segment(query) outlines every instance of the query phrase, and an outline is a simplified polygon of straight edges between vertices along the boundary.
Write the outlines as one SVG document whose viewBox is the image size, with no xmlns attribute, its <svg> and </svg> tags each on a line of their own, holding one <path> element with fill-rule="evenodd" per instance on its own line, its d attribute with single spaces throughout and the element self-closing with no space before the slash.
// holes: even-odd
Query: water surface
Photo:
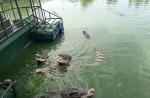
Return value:
<svg viewBox="0 0 150 98">
<path fill-rule="evenodd" d="M 43 0 L 42 5 L 44 9 L 54 12 L 62 17 L 64 21 L 65 32 L 63 36 L 53 43 L 40 43 L 34 42 L 27 47 L 21 54 L 17 56 L 15 60 L 10 64 L 1 69 L 1 77 L 8 78 L 13 78 L 18 81 L 18 86 L 19 98 L 37 98 L 45 92 L 58 91 L 68 88 L 78 87 L 83 88 L 95 88 L 96 92 L 95 96 L 93 98 L 150 98 L 150 63 L 149 65 L 150 57 L 150 12 L 150 0 Z M 49 53 L 50 59 L 42 66 L 50 66 L 56 64 L 57 53 L 63 52 L 68 54 L 72 56 L 72 61 L 70 66 L 64 71 L 60 73 L 54 73 L 57 75 L 48 74 L 44 75 L 40 75 L 35 73 L 35 69 L 37 68 L 37 64 L 33 59 L 35 53 L 41 53 L 39 52 Z M 104 54 L 105 58 L 104 63 L 98 63 L 95 61 L 96 55 L 95 56 L 96 49 L 100 51 Z M 83 30 L 87 31 L 90 35 L 92 39 L 84 39 L 82 32 Z M 64 80 L 61 78 L 63 76 Z"/>
</svg>

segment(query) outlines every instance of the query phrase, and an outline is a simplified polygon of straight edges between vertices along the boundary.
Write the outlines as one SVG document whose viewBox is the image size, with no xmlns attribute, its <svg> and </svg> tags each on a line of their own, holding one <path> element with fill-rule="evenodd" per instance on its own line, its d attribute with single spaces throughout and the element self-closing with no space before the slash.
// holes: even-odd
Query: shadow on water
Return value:
<svg viewBox="0 0 150 98">
<path fill-rule="evenodd" d="M 48 51 L 54 51 L 59 48 L 59 47 L 64 40 L 64 35 L 61 35 L 56 41 L 52 42 L 32 42 L 29 46 L 25 48 L 23 52 L 16 57 L 11 63 L 1 67 L 0 70 L 0 80 L 3 81 L 5 79 L 9 78 L 17 81 L 17 88 L 19 92 L 19 98 L 28 98 L 26 97 L 29 96 L 31 97 L 34 92 L 36 92 L 36 86 L 40 84 L 44 81 L 45 76 L 39 75 L 41 76 L 37 76 L 35 73 L 35 69 L 37 66 L 37 64 L 35 60 L 34 59 L 34 55 L 37 53 L 48 53 Z M 29 87 L 25 85 L 27 84 L 26 83 L 31 85 Z M 31 95 L 28 95 L 30 91 Z M 24 95 L 26 92 L 27 96 L 25 95 Z M 49 61 L 45 62 L 48 63 L 49 63 Z M 33 81 L 34 79 L 34 83 L 32 83 Z M 50 56 L 49 53 L 48 55 Z M 43 65 L 45 65 L 44 63 Z M 20 96 L 21 94 L 21 97 Z"/>
</svg>

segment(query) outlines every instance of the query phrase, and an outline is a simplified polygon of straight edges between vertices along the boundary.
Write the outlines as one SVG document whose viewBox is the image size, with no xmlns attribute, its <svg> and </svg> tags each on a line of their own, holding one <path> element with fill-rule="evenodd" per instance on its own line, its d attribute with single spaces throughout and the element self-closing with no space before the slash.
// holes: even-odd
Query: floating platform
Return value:
<svg viewBox="0 0 150 98">
<path fill-rule="evenodd" d="M 1 5 L 0 6 L 2 7 L 7 5 L 10 6 L 11 4 L 11 8 L 6 8 L 4 11 L 1 7 L 0 12 L 0 55 L 0 61 L 0 65 L 4 65 L 10 63 L 15 57 L 18 53 L 19 52 L 20 52 L 34 40 L 42 40 L 40 41 L 47 40 L 52 40 L 54 41 L 64 30 L 63 23 L 63 19 L 59 16 L 54 13 L 48 11 L 42 8 L 40 0 L 37 1 L 35 5 L 33 1 L 34 0 L 29 0 L 28 3 L 30 3 L 30 6 L 25 6 L 19 5 L 17 1 L 20 1 L 18 0 L 7 0 L 7 2 L 3 1 L 0 1 Z M 16 3 L 15 4 L 15 6 L 12 6 L 12 2 Z M 15 13 L 14 11 L 15 9 Z"/>
<path fill-rule="evenodd" d="M 35 40 L 42 41 L 46 40 L 50 40 L 54 41 L 58 36 L 64 32 L 64 30 L 63 23 L 60 21 L 59 21 L 55 22 L 56 23 L 49 25 L 51 24 L 41 24 L 32 31 L 32 38 Z"/>
</svg>

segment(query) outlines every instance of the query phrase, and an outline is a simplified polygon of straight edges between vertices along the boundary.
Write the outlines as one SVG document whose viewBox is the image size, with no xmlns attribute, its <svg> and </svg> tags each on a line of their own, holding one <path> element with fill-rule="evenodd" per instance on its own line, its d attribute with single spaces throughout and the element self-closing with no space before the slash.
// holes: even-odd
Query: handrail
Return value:
<svg viewBox="0 0 150 98">
<path fill-rule="evenodd" d="M 44 11 L 45 12 L 49 13 L 57 17 L 58 18 L 46 18 L 45 16 L 45 19 L 50 19 L 48 20 L 53 19 L 58 19 L 62 20 L 62 18 L 55 14 L 48 11 L 37 6 L 35 7 L 37 7 Z M 17 24 L 21 23 L 21 21 L 20 21 L 4 29 L 7 30 L 11 28 Z M 33 16 L 41 20 L 44 20 L 42 19 L 41 19 L 36 16 Z M 29 7 L 19 7 L 22 8 L 31 8 Z M 12 10 L 10 9 L 6 9 L 8 10 L 3 10 L 5 11 Z M 28 18 L 29 17 L 26 18 L 25 17 L 22 21 L 26 19 Z M 0 33 L 5 31 L 3 29 Z M 33 14 L 29 16 L 30 18 L 30 16 L 34 15 Z M 12 8 L 15 9 L 17 8 Z M 48 23 L 48 22 L 47 21 L 47 23 Z"/>
<path fill-rule="evenodd" d="M 55 14 L 44 9 L 38 6 L 34 6 L 35 8 L 33 9 L 37 9 L 40 8 L 42 10 L 55 16 L 62 19 L 63 18 Z"/>
<path fill-rule="evenodd" d="M 61 17 L 57 15 L 46 10 L 41 8 L 42 10 L 51 14 L 62 19 Z"/>
<path fill-rule="evenodd" d="M 10 29 L 14 26 L 18 24 L 23 22 L 24 21 L 28 18 L 32 16 L 33 16 L 33 14 L 31 15 L 30 16 L 25 18 L 21 21 L 21 20 L 14 24 L 6 28 L 4 29 L 6 30 L 1 30 L 0 34 L 1 33 L 2 33 Z M 15 33 L 13 32 L 9 34 L 8 35 L 1 39 L 0 38 L 0 42 L 3 42 L 4 39 L 5 41 L 5 39 Z"/>
<path fill-rule="evenodd" d="M 33 26 L 35 26 L 33 30 L 31 31 L 34 31 L 39 25 L 32 24 L 33 23 L 26 21 L 24 22 L 28 22 L 26 23 L 30 24 Z M 46 32 L 44 29 L 43 30 Z M 37 16 L 36 18 L 38 18 Z"/>
<path fill-rule="evenodd" d="M 61 18 L 62 19 L 61 17 L 55 14 L 44 9 L 40 8 L 40 6 L 34 6 L 34 10 L 39 8 L 44 11 L 57 17 L 57 18 Z M 9 11 L 14 9 L 18 9 L 17 8 L 13 8 L 11 9 L 12 8 L 1 11 L 0 12 L 4 12 Z M 29 6 L 25 7 L 18 7 L 20 8 L 24 8 L 24 9 L 28 8 L 32 8 Z"/>
<path fill-rule="evenodd" d="M 26 23 L 30 24 L 34 26 L 36 27 L 31 31 L 34 31 L 36 28 L 37 27 L 40 25 L 31 24 L 33 23 L 26 21 L 24 22 L 28 22 Z M 33 16 L 36 18 L 41 20 L 43 20 L 39 18 L 35 16 Z M 53 30 L 57 27 L 55 26 Z M 45 23 L 50 24 L 48 22 Z M 46 32 L 44 29 L 42 30 Z M 57 19 L 53 20 L 55 21 Z M 52 25 L 51 23 L 50 26 Z M 54 22 L 53 22 L 53 23 L 54 23 Z"/>
<path fill-rule="evenodd" d="M 42 20 L 42 21 L 46 22 L 47 24 L 50 24 L 51 27 L 56 20 L 59 19 L 62 21 L 62 18 L 59 16 L 44 9 L 43 9 L 41 7 L 39 7 L 41 10 L 42 11 L 42 14 L 44 12 L 44 13 L 47 12 L 49 14 L 49 17 L 47 18 L 46 17 L 44 19 L 39 18 L 39 17 L 35 16 L 38 19 Z M 52 18 L 50 15 L 52 14 L 53 15 L 56 16 L 56 18 Z M 52 23 L 49 23 L 49 22 L 51 19 L 55 19 L 52 21 Z M 48 22 L 44 20 L 50 19 L 48 20 Z M 50 18 L 49 18 L 50 17 Z"/>
</svg>

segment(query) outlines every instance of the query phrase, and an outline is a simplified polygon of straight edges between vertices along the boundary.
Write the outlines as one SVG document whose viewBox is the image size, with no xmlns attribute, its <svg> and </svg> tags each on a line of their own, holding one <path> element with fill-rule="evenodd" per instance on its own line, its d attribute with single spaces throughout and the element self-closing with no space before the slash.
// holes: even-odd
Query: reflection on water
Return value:
<svg viewBox="0 0 150 98">
<path fill-rule="evenodd" d="M 124 3 L 122 2 L 127 1 L 130 7 L 131 5 L 140 6 L 145 6 L 149 4 L 149 0 L 107 0 L 107 4 L 113 4 L 113 5 L 117 3 L 118 2 Z"/>
<path fill-rule="evenodd" d="M 118 3 L 122 3 L 122 4 L 126 2 L 128 2 L 129 7 L 130 6 L 134 5 L 138 7 L 139 6 L 147 6 L 149 4 L 149 0 L 99 0 L 101 3 L 101 1 L 104 2 L 106 1 L 106 4 L 113 4 L 114 5 Z M 73 3 L 80 3 L 81 5 L 81 6 L 85 7 L 91 5 L 92 3 L 98 1 L 96 0 L 68 0 L 71 1 Z"/>
<path fill-rule="evenodd" d="M 80 2 L 81 6 L 85 7 L 91 5 L 92 4 L 94 0 L 68 0 L 73 3 L 75 7 L 76 6 L 79 5 Z"/>
<path fill-rule="evenodd" d="M 145 6 L 149 4 L 149 0 L 129 0 L 129 5 L 133 5 L 132 4 L 136 6 L 143 6 L 141 5 Z"/>
<path fill-rule="evenodd" d="M 119 0 L 107 0 L 107 4 L 114 4 Z"/>
<path fill-rule="evenodd" d="M 92 4 L 94 0 L 80 0 L 82 6 L 86 6 Z"/>
<path fill-rule="evenodd" d="M 134 4 L 138 6 L 138 5 L 143 4 L 148 4 L 149 2 L 149 0 L 125 0 L 130 2 L 128 3 L 130 4 Z M 126 1 L 124 0 L 107 0 L 107 4 L 115 4 L 117 2 L 122 1 Z"/>
</svg>

